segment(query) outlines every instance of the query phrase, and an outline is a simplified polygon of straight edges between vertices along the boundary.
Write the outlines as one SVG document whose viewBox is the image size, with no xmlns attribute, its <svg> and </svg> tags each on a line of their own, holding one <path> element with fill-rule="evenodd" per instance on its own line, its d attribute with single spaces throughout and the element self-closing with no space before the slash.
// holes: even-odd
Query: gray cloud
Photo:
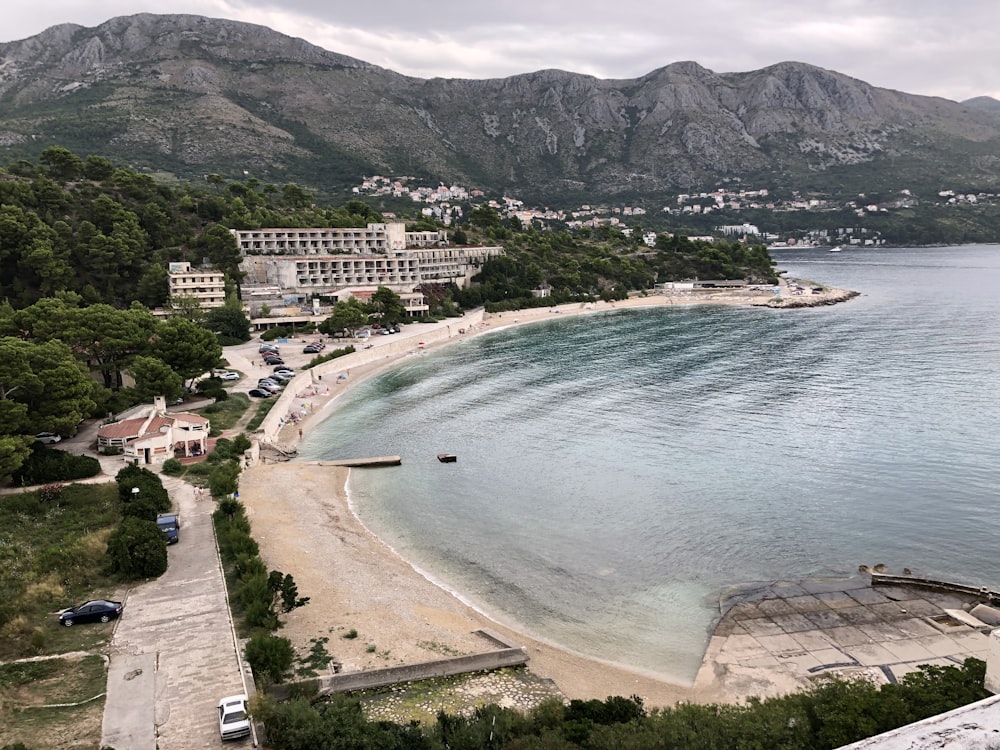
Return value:
<svg viewBox="0 0 1000 750">
<path fill-rule="evenodd" d="M 3 41 L 29 37 L 56 23 L 71 22 L 92 27 L 114 16 L 142 12 L 199 14 L 262 24 L 321 46 L 412 76 L 488 78 L 555 68 L 607 78 L 633 78 L 679 60 L 693 60 L 717 72 L 749 71 L 790 59 L 833 69 L 880 87 L 957 99 L 981 95 L 1000 96 L 1000 4 L 993 0 L 964 0 L 947 4 L 928 0 L 814 0 L 698 0 L 686 3 L 639 0 L 557 2 L 553 0 L 515 0 L 486 4 L 441 0 L 433 4 L 402 0 L 327 3 L 305 0 L 94 0 L 84 6 L 77 0 L 40 0 L 33 4 L 4 10 Z"/>
</svg>

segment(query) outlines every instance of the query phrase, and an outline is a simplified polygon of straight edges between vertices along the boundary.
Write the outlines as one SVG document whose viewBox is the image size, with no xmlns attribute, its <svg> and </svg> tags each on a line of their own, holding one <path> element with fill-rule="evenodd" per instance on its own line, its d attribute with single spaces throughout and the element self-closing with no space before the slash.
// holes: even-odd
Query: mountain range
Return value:
<svg viewBox="0 0 1000 750">
<path fill-rule="evenodd" d="M 214 173 L 233 180 L 249 174 L 265 182 L 296 182 L 328 194 L 358 183 L 364 174 L 407 175 L 519 195 L 552 204 L 578 199 L 626 198 L 701 190 L 732 181 L 773 190 L 837 196 L 883 190 L 996 190 L 1000 181 L 1000 102 L 985 96 L 962 103 L 879 88 L 840 73 L 793 61 L 750 72 L 718 74 L 693 62 L 676 62 L 632 80 L 607 80 L 553 69 L 499 79 L 477 80 L 408 77 L 256 25 L 197 16 L 142 14 L 116 18 L 93 28 L 63 23 L 28 39 L 0 44 L 0 151 L 12 160 L 35 157 L 48 145 L 62 145 L 82 155 L 97 154 L 134 167 L 187 179 Z"/>
</svg>

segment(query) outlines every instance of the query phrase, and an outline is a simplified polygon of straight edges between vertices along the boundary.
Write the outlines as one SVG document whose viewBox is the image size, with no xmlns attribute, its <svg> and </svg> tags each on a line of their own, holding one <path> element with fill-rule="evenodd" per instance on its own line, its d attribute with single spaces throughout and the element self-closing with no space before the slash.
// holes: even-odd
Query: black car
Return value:
<svg viewBox="0 0 1000 750">
<path fill-rule="evenodd" d="M 248 395 L 252 397 L 263 398 L 269 398 L 272 394 L 268 391 L 261 388 L 254 388 L 249 391 Z"/>
<path fill-rule="evenodd" d="M 317 354 L 321 352 L 321 349 L 316 346 L 310 345 L 303 348 L 303 353 L 312 354 Z"/>
<path fill-rule="evenodd" d="M 264 361 L 268 365 L 284 365 L 284 360 L 279 357 L 265 357 Z"/>
<path fill-rule="evenodd" d="M 105 623 L 120 616 L 123 610 L 123 602 L 104 600 L 92 600 L 62 612 L 59 617 L 61 624 L 68 627 L 72 626 L 77 623 L 94 622 L 100 622 Z"/>
</svg>

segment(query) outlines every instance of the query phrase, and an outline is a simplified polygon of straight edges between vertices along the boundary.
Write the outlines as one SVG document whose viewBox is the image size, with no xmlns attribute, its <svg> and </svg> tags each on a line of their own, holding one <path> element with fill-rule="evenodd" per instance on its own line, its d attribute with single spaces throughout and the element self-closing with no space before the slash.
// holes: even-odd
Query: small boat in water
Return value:
<svg viewBox="0 0 1000 750">
<path fill-rule="evenodd" d="M 444 453 L 436 455 L 439 462 L 446 463 L 453 463 L 457 461 L 457 456 L 454 454 L 449 454 Z"/>
<path fill-rule="evenodd" d="M 840 252 L 842 251 L 842 247 L 840 246 L 835 246 L 828 251 L 833 252 Z"/>
</svg>

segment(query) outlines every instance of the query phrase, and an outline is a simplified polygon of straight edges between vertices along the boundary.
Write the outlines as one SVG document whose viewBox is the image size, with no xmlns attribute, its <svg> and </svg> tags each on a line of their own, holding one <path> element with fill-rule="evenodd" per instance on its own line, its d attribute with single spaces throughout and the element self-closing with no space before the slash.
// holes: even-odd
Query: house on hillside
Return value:
<svg viewBox="0 0 1000 750">
<path fill-rule="evenodd" d="M 116 448 L 122 451 L 126 462 L 140 464 L 161 463 L 168 459 L 203 455 L 207 453 L 210 428 L 210 422 L 207 418 L 187 412 L 167 413 L 165 397 L 159 396 L 154 399 L 154 404 L 147 407 L 139 415 L 101 426 L 98 431 L 98 450 Z"/>
</svg>

